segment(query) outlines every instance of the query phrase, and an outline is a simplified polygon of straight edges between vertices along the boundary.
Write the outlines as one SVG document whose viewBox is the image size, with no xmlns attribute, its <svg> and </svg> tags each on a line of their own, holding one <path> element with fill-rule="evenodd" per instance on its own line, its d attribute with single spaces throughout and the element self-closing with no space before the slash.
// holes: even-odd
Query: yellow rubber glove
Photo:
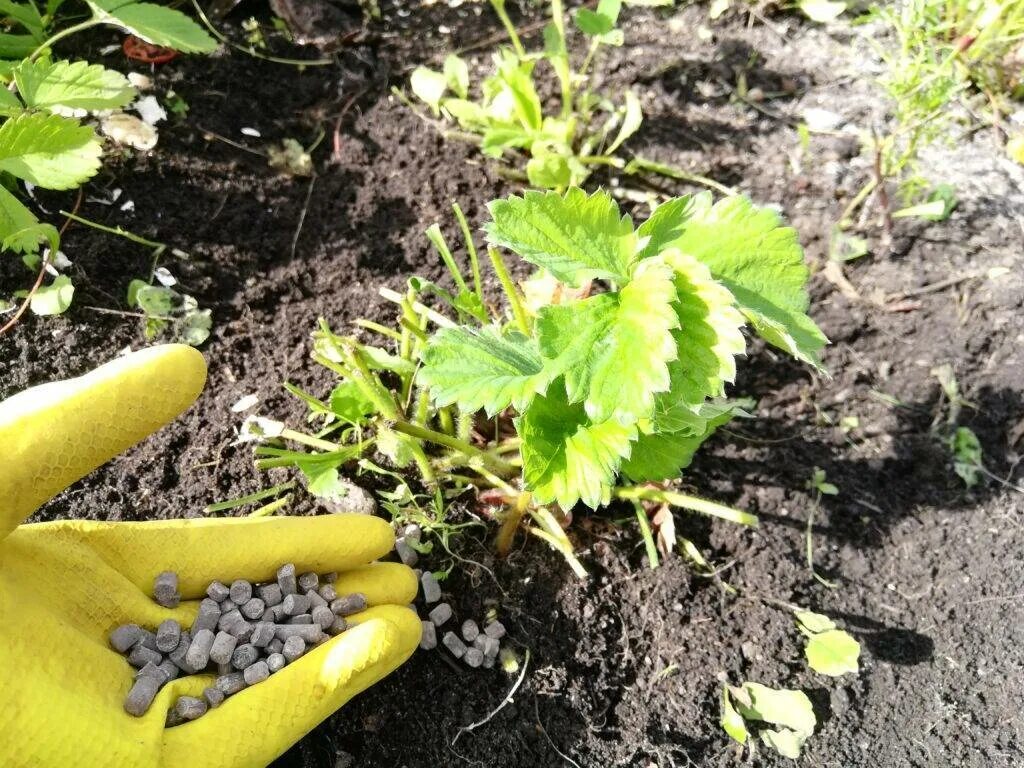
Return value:
<svg viewBox="0 0 1024 768">
<path fill-rule="evenodd" d="M 74 520 L 19 525 L 37 506 L 86 473 L 165 424 L 190 405 L 203 387 L 206 369 L 200 354 L 188 346 L 154 347 L 112 362 L 81 378 L 32 388 L 0 404 L 0 689 L 4 713 L 0 747 L 0 766 L 89 768 L 265 766 L 352 697 L 394 670 L 410 656 L 420 639 L 421 622 L 409 607 L 418 587 L 414 573 L 403 565 L 372 562 L 393 548 L 393 532 L 385 520 L 365 515 L 173 520 L 139 523 L 106 523 Z M 134 621 L 151 629 L 168 616 L 190 626 L 206 586 L 213 580 L 272 581 L 279 565 L 293 561 L 298 571 L 339 572 L 338 593 L 364 592 L 371 607 L 350 619 L 354 627 L 314 649 L 264 682 L 236 694 L 198 720 L 165 729 L 165 713 L 180 694 L 197 695 L 215 679 L 211 674 L 180 677 L 163 687 L 146 716 L 134 718 L 123 711 L 123 700 L 132 683 L 133 668 L 108 645 L 108 634 L 118 625 Z M 162 570 L 178 571 L 183 603 L 175 610 L 162 609 L 151 598 L 154 577 Z"/>
</svg>

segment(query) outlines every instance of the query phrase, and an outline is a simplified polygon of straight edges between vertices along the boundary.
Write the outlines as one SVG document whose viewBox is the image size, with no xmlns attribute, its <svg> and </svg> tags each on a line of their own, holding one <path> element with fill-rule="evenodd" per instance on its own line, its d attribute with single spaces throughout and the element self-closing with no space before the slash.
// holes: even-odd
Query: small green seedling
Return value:
<svg viewBox="0 0 1024 768">
<path fill-rule="evenodd" d="M 592 91 L 592 69 L 604 46 L 622 46 L 623 34 L 617 26 L 622 5 L 670 5 L 672 0 L 600 0 L 595 9 L 579 8 L 573 16 L 575 27 L 588 41 L 587 54 L 575 69 L 567 45 L 566 17 L 561 0 L 550 0 L 552 22 L 543 30 L 544 50 L 528 54 L 507 12 L 504 0 L 490 0 L 510 37 L 511 47 L 501 48 L 493 57 L 493 73 L 474 88 L 467 63 L 455 54 L 447 56 L 440 71 L 420 66 L 411 74 L 410 85 L 413 94 L 429 107 L 434 116 L 457 123 L 461 130 L 455 136 L 476 142 L 485 156 L 495 159 L 525 157 L 525 178 L 533 188 L 562 190 L 583 184 L 596 167 L 613 167 L 625 173 L 657 173 L 723 188 L 709 180 L 638 157 L 628 162 L 618 155 L 624 143 L 641 127 L 643 116 L 639 97 L 631 90 L 624 91 L 620 100 Z M 540 94 L 545 90 L 538 74 L 553 71 L 560 87 L 560 109 L 547 114 Z"/>
<path fill-rule="evenodd" d="M 848 633 L 837 628 L 834 622 L 826 616 L 812 612 L 802 611 L 796 613 L 797 626 L 807 638 L 805 653 L 809 667 L 815 671 L 828 676 L 836 677 L 849 673 L 857 673 L 859 669 L 860 644 Z"/>
<path fill-rule="evenodd" d="M 947 444 L 952 455 L 954 464 L 954 471 L 963 481 L 967 488 L 972 488 L 978 484 L 983 473 L 983 453 L 979 440 L 973 431 L 967 427 L 959 426 L 947 440 Z"/>
<path fill-rule="evenodd" d="M 748 746 L 753 754 L 755 747 L 750 731 L 756 729 L 762 742 L 783 756 L 794 759 L 799 758 L 803 744 L 813 733 L 817 723 L 810 700 L 801 690 L 771 689 L 758 683 L 745 682 L 738 686 L 725 685 L 722 690 L 722 713 L 720 723 L 728 735 L 742 745 Z"/>
<path fill-rule="evenodd" d="M 816 581 L 829 588 L 835 588 L 834 584 L 818 574 L 814 566 L 813 541 L 813 525 L 816 512 L 819 508 L 822 497 L 838 495 L 839 491 L 838 487 L 832 483 L 827 482 L 825 470 L 815 467 L 811 477 L 806 484 L 806 488 L 815 493 L 812 505 L 808 512 L 805 536 L 806 548 L 806 560 L 808 568 Z"/>
<path fill-rule="evenodd" d="M 811 477 L 807 483 L 808 490 L 812 490 L 821 495 L 837 495 L 839 492 L 838 488 L 832 483 L 826 481 L 826 471 L 815 466 Z"/>
</svg>

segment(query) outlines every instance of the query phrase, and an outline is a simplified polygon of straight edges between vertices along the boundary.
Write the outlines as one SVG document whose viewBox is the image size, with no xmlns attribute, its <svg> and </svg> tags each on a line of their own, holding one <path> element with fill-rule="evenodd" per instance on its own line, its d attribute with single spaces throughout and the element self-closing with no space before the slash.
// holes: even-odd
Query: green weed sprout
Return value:
<svg viewBox="0 0 1024 768">
<path fill-rule="evenodd" d="M 323 321 L 314 337 L 314 359 L 341 378 L 327 402 L 289 386 L 324 427 L 306 441 L 317 453 L 296 452 L 274 444 L 258 447 L 260 467 L 294 465 L 305 473 L 312 492 L 330 494 L 341 466 L 375 450 L 398 468 L 416 468 L 424 485 L 459 492 L 474 488 L 504 507 L 497 548 L 507 550 L 522 520 L 530 520 L 529 531 L 564 553 L 576 572 L 582 574 L 562 525 L 578 502 L 593 509 L 619 499 L 640 504 L 671 505 L 753 526 L 755 516 L 668 488 L 717 428 L 742 412 L 724 396 L 746 346 L 742 328 L 748 325 L 768 342 L 817 369 L 825 337 L 807 315 L 807 271 L 794 229 L 782 226 L 777 214 L 736 196 L 713 202 L 710 193 L 669 199 L 636 228 L 606 191 L 531 192 L 491 202 L 486 232 L 489 259 L 504 296 L 500 306 L 488 301 L 476 248 L 461 210 L 455 208 L 465 239 L 471 274 L 464 277 L 436 224 L 426 233 L 450 271 L 454 290 L 414 277 L 405 292 L 380 291 L 400 309 L 397 329 L 362 320 L 357 325 L 382 337 L 388 349 L 336 334 Z M 546 301 L 529 300 L 511 280 L 500 250 L 510 251 L 542 271 L 538 278 L 551 287 Z M 436 310 L 421 301 L 428 294 L 436 301 Z"/>
</svg>

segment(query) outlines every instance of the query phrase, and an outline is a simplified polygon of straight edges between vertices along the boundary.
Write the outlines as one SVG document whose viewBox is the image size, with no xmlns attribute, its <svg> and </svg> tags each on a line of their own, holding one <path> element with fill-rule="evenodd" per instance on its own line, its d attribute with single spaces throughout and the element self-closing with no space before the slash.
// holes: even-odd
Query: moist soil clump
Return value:
<svg viewBox="0 0 1024 768">
<path fill-rule="evenodd" d="M 753 342 L 731 395 L 755 399 L 754 420 L 736 422 L 710 442 L 684 476 L 692 492 L 757 513 L 762 525 L 754 531 L 677 513 L 676 533 L 694 542 L 716 569 L 709 577 L 677 556 L 650 571 L 637 531 L 622 510 L 577 515 L 570 534 L 591 577 L 578 582 L 557 555 L 531 539 L 500 560 L 489 547 L 494 528 L 474 528 L 457 542 L 458 564 L 441 587 L 459 622 L 495 608 L 526 671 L 515 695 L 483 726 L 460 732 L 497 710 L 520 673 L 469 669 L 436 651 L 416 653 L 408 664 L 339 711 L 277 762 L 282 766 L 415 766 L 461 764 L 499 766 L 725 766 L 739 763 L 737 748 L 718 727 L 720 676 L 807 691 L 820 725 L 805 747 L 806 764 L 826 766 L 1010 766 L 1024 764 L 1021 712 L 1024 668 L 1020 645 L 1024 495 L 993 479 L 966 491 L 936 430 L 947 414 L 934 367 L 951 364 L 967 401 L 959 421 L 979 435 L 989 472 L 1012 483 L 1022 439 L 1022 175 L 980 131 L 965 144 L 928 155 L 928 166 L 958 188 L 960 206 L 944 224 L 899 222 L 890 247 L 872 239 L 872 254 L 846 265 L 842 288 L 824 270 L 834 222 L 869 170 L 851 130 L 815 136 L 803 150 L 795 128 L 807 106 L 834 111 L 846 126 L 867 127 L 888 115 L 871 81 L 874 56 L 861 39 L 782 16 L 751 26 L 739 18 L 718 24 L 707 42 L 685 32 L 708 22 L 701 7 L 659 13 L 628 11 L 623 48 L 606 53 L 604 87 L 637 87 L 645 109 L 645 125 L 627 146 L 638 154 L 700 172 L 779 209 L 798 230 L 814 270 L 811 313 L 832 341 L 823 358 L 831 376 L 817 377 Z M 195 407 L 169 427 L 70 488 L 39 511 L 35 519 L 141 520 L 201 515 L 204 505 L 259 490 L 287 475 L 253 470 L 251 447 L 233 445 L 240 420 L 231 404 L 255 392 L 261 414 L 299 423 L 303 409 L 279 387 L 286 380 L 322 396 L 332 382 L 309 358 L 309 336 L 320 316 L 344 330 L 357 318 L 393 319 L 377 288 L 401 288 L 410 274 L 443 277 L 423 232 L 435 220 L 458 243 L 449 204 L 457 199 L 472 223 L 482 223 L 485 202 L 514 190 L 471 146 L 443 138 L 390 94 L 412 67 L 501 32 L 483 6 L 385 7 L 385 22 L 353 39 L 330 67 L 291 68 L 228 51 L 209 58 L 181 57 L 153 72 L 158 94 L 172 88 L 190 104 L 187 118 L 163 124 L 157 150 L 114 160 L 87 188 L 80 214 L 178 247 L 191 257 L 163 262 L 215 320 L 204 350 L 210 381 Z M 77 289 L 72 309 L 60 318 L 26 318 L 0 341 L 0 397 L 48 380 L 81 374 L 127 347 L 145 345 L 140 319 L 124 314 L 127 283 L 149 272 L 150 253 L 127 241 L 73 225 L 63 239 Z M 862 643 L 861 673 L 832 680 L 809 671 L 792 616 L 771 601 L 788 601 L 831 616 Z M 287 137 L 309 146 L 323 130 L 314 179 L 275 175 L 260 153 Z M 99 32 L 70 51 L 127 71 L 129 63 L 97 52 L 115 38 Z M 817 466 L 840 492 L 819 502 L 805 484 Z M 752 107 L 735 96 L 739 77 L 777 98 Z M 815 567 L 835 588 L 816 583 L 806 565 L 805 527 L 811 513 Z M 0 263 L 3 286 L 28 282 L 17 258 Z M 73 195 L 40 196 L 47 211 L 74 206 Z M 490 42 L 469 52 L 476 73 L 486 66 Z M 308 497 L 291 509 L 296 515 L 323 511 Z M 135 211 L 104 204 L 117 188 Z M 760 765 L 791 764 L 763 750 Z M 676 195 L 694 189 L 656 182 Z"/>
</svg>

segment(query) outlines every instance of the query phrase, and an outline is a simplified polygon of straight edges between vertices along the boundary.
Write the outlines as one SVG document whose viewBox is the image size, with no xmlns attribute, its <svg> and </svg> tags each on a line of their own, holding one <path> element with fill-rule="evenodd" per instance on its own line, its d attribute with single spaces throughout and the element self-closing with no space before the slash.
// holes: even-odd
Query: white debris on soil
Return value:
<svg viewBox="0 0 1024 768">
<path fill-rule="evenodd" d="M 100 124 L 101 131 L 116 143 L 143 151 L 149 151 L 157 145 L 158 134 L 155 128 L 136 117 L 125 113 L 115 113 L 104 118 Z"/>
<path fill-rule="evenodd" d="M 259 403 L 259 398 L 258 393 L 252 393 L 242 397 L 231 406 L 231 411 L 237 413 L 243 412 L 250 409 Z"/>
<path fill-rule="evenodd" d="M 132 107 L 139 115 L 143 121 L 149 125 L 154 126 L 159 122 L 167 119 L 167 113 L 154 96 L 150 95 L 137 99 L 132 106 Z"/>
</svg>

